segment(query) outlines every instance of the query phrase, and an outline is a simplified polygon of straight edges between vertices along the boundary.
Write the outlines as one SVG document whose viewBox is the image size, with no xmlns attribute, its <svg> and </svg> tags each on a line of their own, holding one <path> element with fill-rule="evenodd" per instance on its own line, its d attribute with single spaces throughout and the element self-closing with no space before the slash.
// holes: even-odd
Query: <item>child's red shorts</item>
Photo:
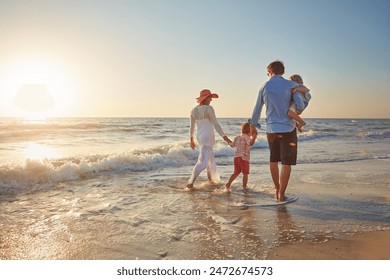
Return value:
<svg viewBox="0 0 390 280">
<path fill-rule="evenodd" d="M 240 157 L 235 157 L 234 160 L 234 173 L 237 174 L 241 173 L 242 172 L 244 174 L 249 174 L 249 162 L 244 160 Z"/>
</svg>

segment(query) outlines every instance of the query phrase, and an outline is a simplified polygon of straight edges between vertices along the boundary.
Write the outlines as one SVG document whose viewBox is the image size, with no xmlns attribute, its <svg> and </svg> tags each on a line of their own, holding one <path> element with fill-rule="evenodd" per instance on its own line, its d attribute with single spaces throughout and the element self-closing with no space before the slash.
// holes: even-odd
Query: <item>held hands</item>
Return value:
<svg viewBox="0 0 390 280">
<path fill-rule="evenodd" d="M 255 126 L 251 125 L 250 128 L 250 134 L 251 138 L 250 142 L 250 146 L 253 146 L 256 140 L 258 134 L 257 130 Z"/>
<path fill-rule="evenodd" d="M 233 142 L 225 135 L 223 138 L 227 143 L 230 147 L 231 146 Z"/>
<path fill-rule="evenodd" d="M 196 145 L 195 144 L 194 139 L 192 136 L 190 139 L 190 147 L 194 150 Z M 230 144 L 230 147 L 233 143 L 226 135 L 222 138 L 228 143 L 229 146 Z"/>
<path fill-rule="evenodd" d="M 258 134 L 257 130 L 255 126 L 251 124 L 250 127 L 250 136 L 256 138 Z"/>
</svg>

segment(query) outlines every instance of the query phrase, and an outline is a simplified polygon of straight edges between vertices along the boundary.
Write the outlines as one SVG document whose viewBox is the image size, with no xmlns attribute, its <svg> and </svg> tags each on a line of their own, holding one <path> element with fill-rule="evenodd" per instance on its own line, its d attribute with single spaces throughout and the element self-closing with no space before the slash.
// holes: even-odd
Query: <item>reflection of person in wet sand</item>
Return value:
<svg viewBox="0 0 390 280">
<path fill-rule="evenodd" d="M 280 205 L 277 209 L 277 220 L 278 236 L 278 240 L 279 244 L 286 243 L 290 243 L 303 240 L 302 233 L 298 231 L 296 226 L 290 214 L 287 209 L 284 205 Z"/>
<path fill-rule="evenodd" d="M 259 214 L 256 208 L 240 209 L 233 207 L 226 208 L 226 197 L 229 201 L 232 196 L 211 196 L 207 195 L 203 192 L 189 192 L 189 199 L 187 204 L 192 206 L 188 217 L 184 222 L 190 225 L 184 228 L 189 229 L 183 231 L 183 240 L 190 240 L 192 251 L 186 251 L 190 259 L 262 259 L 268 250 L 264 248 L 263 229 L 258 226 Z M 250 198 L 244 198 L 245 200 Z"/>
</svg>

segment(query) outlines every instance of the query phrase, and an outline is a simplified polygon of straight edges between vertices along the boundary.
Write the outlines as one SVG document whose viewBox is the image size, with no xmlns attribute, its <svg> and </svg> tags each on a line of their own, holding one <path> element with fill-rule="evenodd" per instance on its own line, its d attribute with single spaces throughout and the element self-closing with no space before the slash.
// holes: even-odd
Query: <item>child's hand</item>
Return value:
<svg viewBox="0 0 390 280">
<path fill-rule="evenodd" d="M 231 142 L 232 144 L 232 142 L 226 135 L 222 138 L 230 145 Z"/>
<path fill-rule="evenodd" d="M 258 135 L 258 133 L 256 127 L 253 125 L 251 125 L 250 128 L 250 135 L 253 137 Z"/>
</svg>

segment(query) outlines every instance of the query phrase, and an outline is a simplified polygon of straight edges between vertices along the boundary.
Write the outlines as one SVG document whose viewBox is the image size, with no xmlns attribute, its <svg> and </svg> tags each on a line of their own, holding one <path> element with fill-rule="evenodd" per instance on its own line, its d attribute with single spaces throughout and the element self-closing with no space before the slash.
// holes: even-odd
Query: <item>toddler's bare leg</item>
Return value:
<svg viewBox="0 0 390 280">
<path fill-rule="evenodd" d="M 226 190 L 229 191 L 230 191 L 230 188 L 233 181 L 237 178 L 239 174 L 232 174 L 229 180 L 226 185 Z"/>
<path fill-rule="evenodd" d="M 247 189 L 248 175 L 249 174 L 243 174 L 243 187 L 245 191 Z"/>
</svg>

